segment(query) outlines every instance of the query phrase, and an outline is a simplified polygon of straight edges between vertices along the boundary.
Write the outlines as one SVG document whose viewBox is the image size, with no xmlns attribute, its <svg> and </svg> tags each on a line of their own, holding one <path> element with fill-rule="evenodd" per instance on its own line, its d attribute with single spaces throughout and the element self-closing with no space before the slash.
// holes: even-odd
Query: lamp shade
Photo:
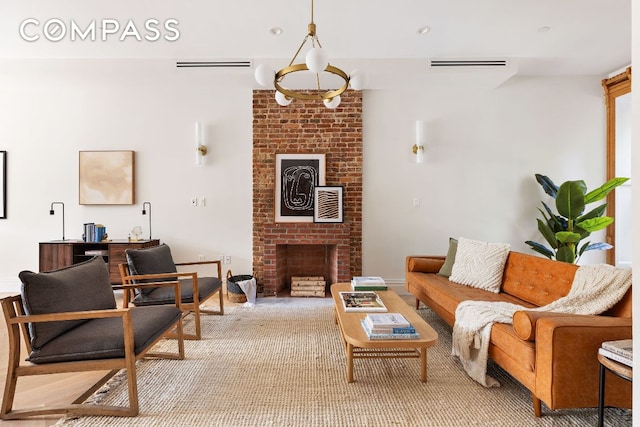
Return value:
<svg viewBox="0 0 640 427">
<path fill-rule="evenodd" d="M 366 73 L 363 72 L 357 69 L 356 69 L 351 72 L 350 77 L 350 84 L 352 89 L 357 90 L 361 90 L 366 87 L 368 83 L 368 79 Z"/>
<path fill-rule="evenodd" d="M 327 68 L 328 64 L 328 55 L 325 50 L 319 47 L 314 47 L 309 50 L 305 58 L 305 62 L 309 70 L 314 73 L 321 73 Z"/>
<path fill-rule="evenodd" d="M 286 98 L 284 94 L 276 90 L 275 94 L 275 98 L 277 103 L 282 106 L 287 106 L 292 102 L 292 98 Z"/>
<path fill-rule="evenodd" d="M 338 95 L 330 99 L 324 99 L 323 101 L 326 107 L 330 109 L 334 109 L 338 107 L 339 106 L 341 101 L 341 97 Z"/>
<path fill-rule="evenodd" d="M 255 80 L 256 78 L 257 83 L 264 87 L 268 87 L 273 86 L 274 81 L 275 71 L 270 67 L 264 64 L 260 64 L 256 69 L 254 74 Z"/>
</svg>

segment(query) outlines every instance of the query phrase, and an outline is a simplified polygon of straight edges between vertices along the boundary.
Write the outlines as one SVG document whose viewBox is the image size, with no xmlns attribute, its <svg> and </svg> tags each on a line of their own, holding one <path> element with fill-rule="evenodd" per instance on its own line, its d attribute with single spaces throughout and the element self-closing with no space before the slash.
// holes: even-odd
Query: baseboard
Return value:
<svg viewBox="0 0 640 427">
<path fill-rule="evenodd" d="M 385 281 L 389 289 L 393 290 L 396 294 L 401 295 L 409 295 L 409 293 L 406 289 L 405 286 L 405 282 L 400 280 L 386 279 L 385 280 Z"/>
</svg>

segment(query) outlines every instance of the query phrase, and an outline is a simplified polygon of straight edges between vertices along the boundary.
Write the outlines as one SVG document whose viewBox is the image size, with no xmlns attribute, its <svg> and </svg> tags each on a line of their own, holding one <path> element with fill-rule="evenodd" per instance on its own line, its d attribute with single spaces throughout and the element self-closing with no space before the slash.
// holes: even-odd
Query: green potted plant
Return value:
<svg viewBox="0 0 640 427">
<path fill-rule="evenodd" d="M 559 187 L 545 175 L 535 174 L 537 181 L 548 195 L 555 199 L 557 213 L 554 213 L 543 200 L 542 204 L 545 210 L 538 209 L 544 219 L 537 219 L 538 229 L 550 247 L 533 241 L 525 241 L 533 250 L 549 258 L 570 263 L 576 263 L 581 255 L 587 250 L 607 250 L 613 247 L 609 244 L 602 242 L 592 243 L 588 241 L 580 245 L 581 241 L 586 238 L 593 232 L 604 229 L 613 222 L 613 218 L 604 215 L 607 203 L 600 205 L 584 214 L 586 205 L 604 199 L 610 191 L 626 182 L 630 178 L 614 178 L 593 191 L 587 192 L 585 181 L 566 181 Z"/>
</svg>

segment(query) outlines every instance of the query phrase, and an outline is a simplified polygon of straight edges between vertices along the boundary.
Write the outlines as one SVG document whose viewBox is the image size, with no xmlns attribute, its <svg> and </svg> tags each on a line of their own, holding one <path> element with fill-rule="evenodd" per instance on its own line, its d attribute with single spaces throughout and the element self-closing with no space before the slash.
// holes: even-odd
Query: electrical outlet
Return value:
<svg viewBox="0 0 640 427">
<path fill-rule="evenodd" d="M 416 197 L 414 197 L 413 200 L 413 207 L 420 207 L 420 198 Z"/>
<path fill-rule="evenodd" d="M 198 207 L 198 199 L 197 197 L 193 197 L 192 199 L 191 197 L 191 207 Z"/>
<path fill-rule="evenodd" d="M 206 198 L 202 196 L 198 200 L 199 207 L 206 207 Z"/>
<path fill-rule="evenodd" d="M 198 256 L 199 261 L 205 261 L 205 255 L 201 254 L 199 255 Z"/>
<path fill-rule="evenodd" d="M 224 258 L 223 263 L 227 265 L 231 264 L 231 256 L 226 256 L 226 255 L 222 258 Z"/>
</svg>

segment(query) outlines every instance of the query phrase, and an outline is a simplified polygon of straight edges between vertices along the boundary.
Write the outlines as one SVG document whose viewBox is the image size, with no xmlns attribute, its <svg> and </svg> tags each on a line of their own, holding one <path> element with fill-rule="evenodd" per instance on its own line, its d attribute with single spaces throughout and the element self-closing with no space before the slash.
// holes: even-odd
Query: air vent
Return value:
<svg viewBox="0 0 640 427">
<path fill-rule="evenodd" d="M 474 68 L 504 68 L 508 65 L 506 60 L 430 60 L 430 68 L 463 68 L 467 67 Z"/>
<path fill-rule="evenodd" d="M 252 64 L 250 60 L 243 60 L 241 61 L 180 61 L 176 62 L 177 68 L 251 68 Z"/>
</svg>

